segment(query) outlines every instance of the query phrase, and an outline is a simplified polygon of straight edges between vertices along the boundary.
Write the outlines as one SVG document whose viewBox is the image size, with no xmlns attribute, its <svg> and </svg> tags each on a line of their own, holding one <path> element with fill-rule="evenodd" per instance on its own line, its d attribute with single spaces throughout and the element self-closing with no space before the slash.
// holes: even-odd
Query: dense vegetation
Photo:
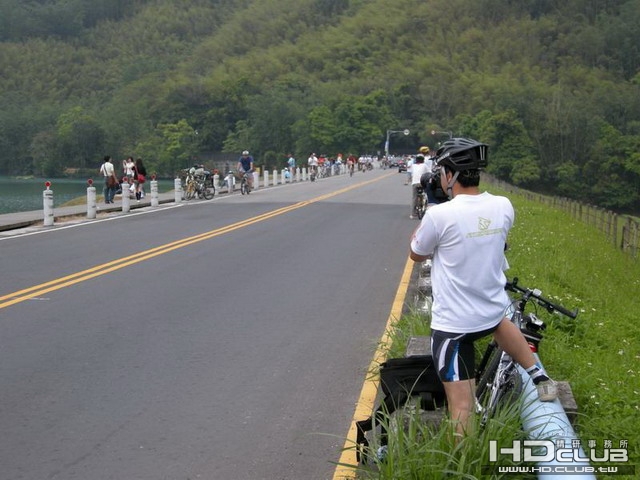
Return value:
<svg viewBox="0 0 640 480">
<path fill-rule="evenodd" d="M 159 173 L 169 175 L 189 164 L 194 156 L 205 157 L 213 152 L 251 150 L 260 163 L 276 166 L 291 150 L 302 159 L 311 151 L 322 153 L 383 151 L 387 130 L 410 128 L 411 136 L 392 135 L 391 150 L 413 149 L 421 143 L 435 147 L 448 133 L 475 137 L 491 145 L 491 172 L 523 187 L 568 196 L 618 210 L 640 212 L 640 3 L 635 0 L 107 0 L 0 0 L 0 174 L 56 174 L 69 167 L 95 169 L 104 154 L 142 156 Z"/>
</svg>

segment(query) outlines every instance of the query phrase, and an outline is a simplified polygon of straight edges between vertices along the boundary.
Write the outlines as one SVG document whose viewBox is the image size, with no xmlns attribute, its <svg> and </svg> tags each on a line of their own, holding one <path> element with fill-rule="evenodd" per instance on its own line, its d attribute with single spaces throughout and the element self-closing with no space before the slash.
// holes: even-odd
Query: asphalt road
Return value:
<svg viewBox="0 0 640 480">
<path fill-rule="evenodd" d="M 0 479 L 165 480 L 331 479 L 344 442 L 370 360 L 384 329 L 407 258 L 409 236 L 417 224 L 408 217 L 410 193 L 397 171 L 376 171 L 256 191 L 248 196 L 234 195 L 123 215 L 100 221 L 0 239 Z"/>
</svg>

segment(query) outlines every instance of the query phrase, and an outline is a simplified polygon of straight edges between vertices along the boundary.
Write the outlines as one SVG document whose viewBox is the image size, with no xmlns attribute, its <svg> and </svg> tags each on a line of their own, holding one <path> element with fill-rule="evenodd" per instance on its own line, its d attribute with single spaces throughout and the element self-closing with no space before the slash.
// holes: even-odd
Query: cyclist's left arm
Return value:
<svg viewBox="0 0 640 480">
<path fill-rule="evenodd" d="M 433 221 L 429 216 L 425 215 L 425 217 L 415 231 L 411 239 L 410 246 L 410 257 L 413 261 L 420 262 L 432 257 L 435 248 L 437 243 L 438 236 L 436 233 Z"/>
</svg>

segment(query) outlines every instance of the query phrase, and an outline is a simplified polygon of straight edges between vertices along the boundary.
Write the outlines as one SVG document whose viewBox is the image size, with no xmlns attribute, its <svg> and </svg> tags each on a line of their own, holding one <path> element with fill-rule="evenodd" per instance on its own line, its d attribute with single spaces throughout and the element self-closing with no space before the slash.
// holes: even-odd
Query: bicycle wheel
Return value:
<svg viewBox="0 0 640 480">
<path fill-rule="evenodd" d="M 196 182 L 190 181 L 186 184 L 185 195 L 185 200 L 189 200 L 193 199 L 196 193 L 196 187 L 195 183 Z"/>
<path fill-rule="evenodd" d="M 419 219 L 422 219 L 424 215 L 425 211 L 425 206 L 424 197 L 421 193 L 418 197 L 417 204 L 417 215 Z"/>
<path fill-rule="evenodd" d="M 213 184 L 213 180 L 211 179 L 207 179 L 204 183 L 202 187 L 201 193 L 203 197 L 205 200 L 209 200 L 213 198 L 215 194 L 215 188 Z"/>
<path fill-rule="evenodd" d="M 487 347 L 494 349 L 486 364 L 486 368 L 481 372 L 479 378 L 477 379 L 476 392 L 476 397 L 482 406 L 487 403 L 487 394 L 490 390 L 490 386 L 493 384 L 502 355 L 502 350 L 496 347 Z"/>
<path fill-rule="evenodd" d="M 480 425 L 485 426 L 489 419 L 495 416 L 498 411 L 505 408 L 510 408 L 519 399 L 522 392 L 522 380 L 515 363 L 507 356 L 505 360 L 509 364 L 500 369 L 500 363 L 503 359 L 502 350 L 496 350 L 497 355 L 492 358 L 485 373 L 489 376 L 493 370 L 493 377 L 491 380 L 483 381 L 483 374 L 478 386 L 480 391 L 476 390 L 476 397 L 481 408 L 481 418 Z"/>
<path fill-rule="evenodd" d="M 513 404 L 519 400 L 523 387 L 521 375 L 515 365 L 516 364 L 512 364 L 510 369 L 505 373 L 503 381 L 501 383 L 495 403 L 497 408 L 506 407 Z"/>
<path fill-rule="evenodd" d="M 247 183 L 245 179 L 243 179 L 240 186 L 240 190 L 242 195 L 245 195 L 247 192 Z"/>
<path fill-rule="evenodd" d="M 209 200 L 213 198 L 214 196 L 214 190 L 212 186 L 203 186 L 201 191 L 200 193 L 205 200 Z"/>
</svg>

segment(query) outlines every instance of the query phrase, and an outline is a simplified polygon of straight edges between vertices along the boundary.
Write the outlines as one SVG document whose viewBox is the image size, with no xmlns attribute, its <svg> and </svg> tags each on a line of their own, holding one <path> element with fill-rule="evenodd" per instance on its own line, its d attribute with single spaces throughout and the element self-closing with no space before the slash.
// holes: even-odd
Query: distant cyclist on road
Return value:
<svg viewBox="0 0 640 480">
<path fill-rule="evenodd" d="M 421 178 L 423 174 L 427 173 L 429 169 L 422 154 L 418 154 L 412 167 L 412 178 L 411 182 L 412 190 L 411 211 L 410 218 L 414 218 L 418 217 L 417 202 L 420 188 L 421 190 Z"/>
<path fill-rule="evenodd" d="M 313 183 L 314 182 L 318 172 L 318 159 L 315 153 L 311 153 L 307 161 L 308 169 L 309 169 L 310 179 Z"/>
<path fill-rule="evenodd" d="M 247 182 L 251 190 L 253 190 L 253 180 L 254 162 L 253 157 L 248 153 L 250 151 L 244 150 L 241 156 L 238 160 L 237 169 L 240 175 L 247 173 Z"/>
</svg>

